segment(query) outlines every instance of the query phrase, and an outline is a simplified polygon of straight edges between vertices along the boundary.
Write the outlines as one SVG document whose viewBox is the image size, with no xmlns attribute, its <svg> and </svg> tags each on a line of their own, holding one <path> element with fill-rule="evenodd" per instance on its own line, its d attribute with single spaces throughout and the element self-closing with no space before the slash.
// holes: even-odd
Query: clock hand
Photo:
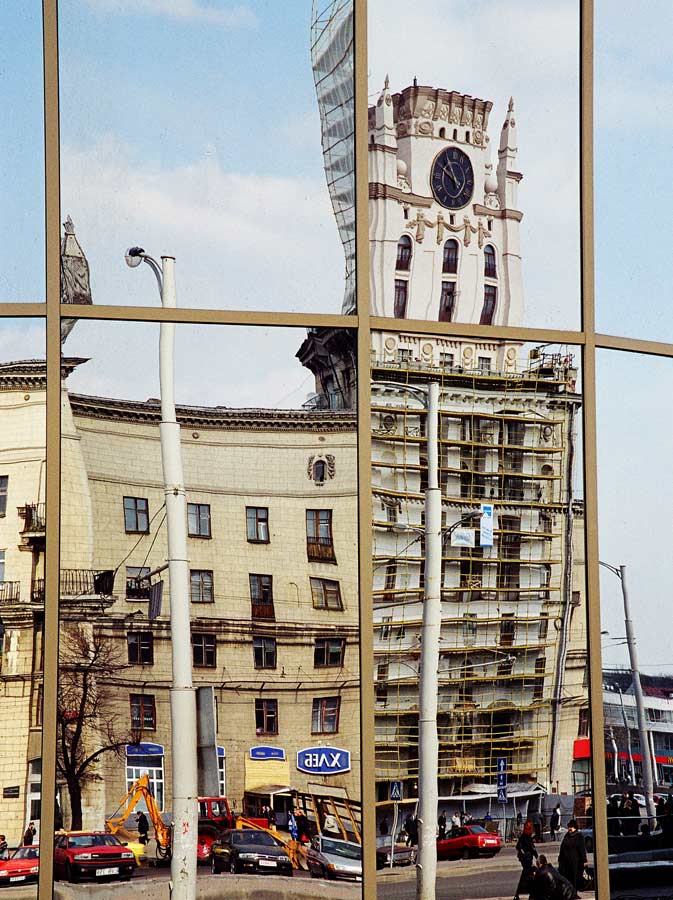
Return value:
<svg viewBox="0 0 673 900">
<path fill-rule="evenodd" d="M 458 187 L 458 182 L 454 173 L 453 170 L 451 163 L 449 163 L 448 173 L 452 179 L 454 183 L 455 186 Z M 443 165 L 443 170 L 446 174 L 447 171 L 447 167 Z"/>
</svg>

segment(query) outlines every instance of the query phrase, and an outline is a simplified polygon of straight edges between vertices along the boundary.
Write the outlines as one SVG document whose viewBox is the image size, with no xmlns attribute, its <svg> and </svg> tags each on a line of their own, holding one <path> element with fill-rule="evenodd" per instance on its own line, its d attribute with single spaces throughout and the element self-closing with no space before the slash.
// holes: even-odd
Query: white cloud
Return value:
<svg viewBox="0 0 673 900">
<path fill-rule="evenodd" d="M 224 6 L 218 3 L 208 3 L 201 0 L 86 0 L 87 4 L 94 10 L 98 12 L 134 15 L 150 15 L 178 20 L 207 23 L 227 28 L 246 27 L 257 25 L 257 18 L 252 10 L 246 5 Z"/>
<path fill-rule="evenodd" d="M 25 359 L 44 359 L 46 355 L 46 333 L 44 323 L 40 320 L 4 318 L 0 322 L 0 362 L 7 362 Z"/>
<path fill-rule="evenodd" d="M 124 248 L 137 243 L 154 255 L 173 254 L 177 257 L 178 302 L 180 306 L 283 311 L 339 312 L 343 293 L 343 253 L 324 180 L 288 175 L 266 176 L 225 171 L 215 155 L 205 154 L 198 161 L 168 168 L 155 161 L 139 161 L 129 148 L 109 135 L 87 149 L 65 145 L 62 150 L 62 214 L 71 214 L 81 243 L 90 262 L 94 304 L 154 304 L 151 284 L 123 265 Z"/>
</svg>

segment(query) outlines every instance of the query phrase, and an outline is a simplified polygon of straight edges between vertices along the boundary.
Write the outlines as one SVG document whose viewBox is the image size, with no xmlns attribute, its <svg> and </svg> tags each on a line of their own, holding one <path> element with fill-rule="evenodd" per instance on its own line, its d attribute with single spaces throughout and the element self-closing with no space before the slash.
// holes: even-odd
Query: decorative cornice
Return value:
<svg viewBox="0 0 673 900">
<path fill-rule="evenodd" d="M 357 417 L 354 411 L 319 411 L 260 409 L 253 408 L 239 409 L 216 407 L 178 406 L 176 411 L 179 424 L 185 427 L 231 431 L 253 430 L 261 431 L 355 432 L 357 425 Z M 107 420 L 120 420 L 137 424 L 149 423 L 158 424 L 161 420 L 160 400 L 149 400 L 144 402 L 97 397 L 70 393 L 69 398 L 73 413 L 77 416 Z"/>
<path fill-rule="evenodd" d="M 407 205 L 429 208 L 435 202 L 433 198 L 415 194 L 410 192 L 406 192 L 397 187 L 392 186 L 377 182 L 370 182 L 369 187 L 369 199 L 392 199 L 403 203 Z"/>
<path fill-rule="evenodd" d="M 0 363 L 0 391 L 10 391 L 26 389 L 39 389 L 46 390 L 46 360 L 30 359 Z M 61 378 L 67 378 L 77 366 L 89 360 L 85 358 L 63 358 L 61 362 Z"/>
</svg>

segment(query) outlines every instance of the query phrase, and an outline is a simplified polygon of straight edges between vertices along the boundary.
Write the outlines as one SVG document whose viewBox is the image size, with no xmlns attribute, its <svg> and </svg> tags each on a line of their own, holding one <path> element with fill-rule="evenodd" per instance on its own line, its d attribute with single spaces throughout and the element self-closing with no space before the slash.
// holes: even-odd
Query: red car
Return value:
<svg viewBox="0 0 673 900">
<path fill-rule="evenodd" d="M 437 841 L 437 858 L 440 860 L 462 858 L 466 859 L 480 856 L 485 857 L 492 857 L 501 851 L 502 843 L 499 835 L 485 830 L 482 826 L 472 824 L 457 828 L 456 832 L 450 831 L 444 839 Z"/>
<path fill-rule="evenodd" d="M 77 882 L 84 878 L 115 878 L 121 880 L 129 880 L 137 864 L 133 853 L 113 835 L 105 832 L 72 832 L 64 834 L 57 835 L 54 854 L 54 869 L 56 877 L 65 878 L 72 882 Z"/>
<path fill-rule="evenodd" d="M 20 883 L 37 880 L 39 871 L 39 845 L 18 847 L 9 860 L 0 860 L 0 885 L 6 885 L 12 883 Z"/>
</svg>

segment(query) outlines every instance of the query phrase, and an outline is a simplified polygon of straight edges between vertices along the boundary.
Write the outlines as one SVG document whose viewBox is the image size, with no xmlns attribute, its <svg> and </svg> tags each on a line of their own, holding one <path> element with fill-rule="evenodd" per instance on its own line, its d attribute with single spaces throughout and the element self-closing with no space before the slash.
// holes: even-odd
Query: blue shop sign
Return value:
<svg viewBox="0 0 673 900">
<path fill-rule="evenodd" d="M 268 760 L 270 759 L 285 760 L 285 750 L 282 748 L 271 746 L 260 745 L 250 748 L 250 758 L 258 760 Z"/>
<path fill-rule="evenodd" d="M 303 749 L 297 752 L 297 769 L 311 774 L 328 775 L 336 775 L 349 771 L 351 767 L 350 751 L 333 747 L 316 746 Z"/>
<path fill-rule="evenodd" d="M 126 750 L 127 756 L 139 756 L 152 755 L 159 756 L 164 754 L 164 746 L 157 744 L 144 742 L 137 744 L 131 744 L 127 745 Z"/>
</svg>

